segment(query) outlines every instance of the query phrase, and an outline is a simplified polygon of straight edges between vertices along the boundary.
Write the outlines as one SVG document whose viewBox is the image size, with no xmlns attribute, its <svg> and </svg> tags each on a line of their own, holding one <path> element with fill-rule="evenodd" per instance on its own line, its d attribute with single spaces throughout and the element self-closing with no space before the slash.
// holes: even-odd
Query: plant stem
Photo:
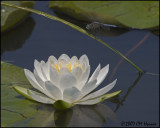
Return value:
<svg viewBox="0 0 160 128">
<path fill-rule="evenodd" d="M 87 35 L 92 38 L 96 40 L 113 51 L 119 55 L 123 58 L 133 66 L 139 71 L 139 74 L 143 74 L 143 71 L 136 65 L 121 53 L 117 50 L 112 47 L 103 41 L 101 40 L 89 33 L 85 30 L 76 25 L 66 21 L 62 19 L 46 13 L 36 10 L 24 7 L 17 6 L 12 4 L 8 4 L 4 2 L 1 2 L 1 5 L 11 7 L 20 9 L 31 12 L 35 13 L 39 15 L 41 15 L 50 19 L 59 21 L 67 25 L 80 32 L 86 35 Z"/>
</svg>

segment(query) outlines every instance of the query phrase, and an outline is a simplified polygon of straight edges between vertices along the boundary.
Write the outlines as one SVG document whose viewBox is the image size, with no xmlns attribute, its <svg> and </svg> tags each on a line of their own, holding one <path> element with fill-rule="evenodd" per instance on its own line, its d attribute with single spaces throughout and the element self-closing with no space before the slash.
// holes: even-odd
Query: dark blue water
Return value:
<svg viewBox="0 0 160 128">
<path fill-rule="evenodd" d="M 108 76 L 104 81 L 100 87 L 102 87 L 106 85 L 110 82 L 117 78 L 118 80 L 117 85 L 110 91 L 124 90 L 118 97 L 119 102 L 114 103 L 110 101 L 104 103 L 113 111 L 114 111 L 118 118 L 118 122 L 111 119 L 109 119 L 101 126 L 123 126 L 127 125 L 127 122 L 132 122 L 129 126 L 133 124 L 136 126 L 145 126 L 146 123 L 155 123 L 154 127 L 155 126 L 159 126 L 159 75 L 144 74 L 143 76 L 138 76 L 137 70 L 127 62 L 123 60 L 120 64 L 121 57 L 112 51 L 95 40 L 59 22 L 51 20 L 41 16 L 35 14 L 31 14 L 31 16 L 23 23 L 19 25 L 14 29 L 6 33 L 2 37 L 2 51 L 1 60 L 8 62 L 21 67 L 33 70 L 33 65 L 34 59 L 41 60 L 47 60 L 50 55 L 57 57 L 64 53 L 68 54 L 70 57 L 75 55 L 79 57 L 84 54 L 86 54 L 90 60 L 91 70 L 92 73 L 99 63 L 103 66 L 110 64 L 110 70 Z M 145 71 L 157 74 L 159 74 L 159 37 L 153 34 L 148 31 L 136 30 L 132 30 L 119 35 L 113 36 L 97 36 L 104 41 L 124 54 L 129 52 L 128 58 L 138 66 Z M 50 14 L 55 15 L 52 9 L 48 9 L 48 2 L 36 2 L 34 9 L 40 10 L 46 12 Z M 10 36 L 14 34 L 14 37 Z M 25 35 L 24 37 L 21 35 Z"/>
</svg>

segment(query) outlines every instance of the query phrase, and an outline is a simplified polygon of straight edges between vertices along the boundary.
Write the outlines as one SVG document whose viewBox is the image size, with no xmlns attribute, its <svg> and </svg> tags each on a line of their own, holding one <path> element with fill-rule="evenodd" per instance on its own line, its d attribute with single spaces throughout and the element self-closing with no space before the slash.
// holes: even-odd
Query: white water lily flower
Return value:
<svg viewBox="0 0 160 128">
<path fill-rule="evenodd" d="M 14 89 L 21 94 L 29 99 L 34 100 L 41 103 L 48 104 L 53 104 L 55 108 L 62 109 L 70 108 L 71 107 L 77 104 L 82 105 L 91 105 L 96 104 L 103 101 L 104 100 L 119 94 L 122 91 L 117 91 L 113 93 L 107 94 L 106 93 L 112 89 L 116 83 L 117 80 L 114 80 L 113 82 L 97 91 L 94 91 L 102 82 L 105 78 L 109 70 L 109 65 L 107 65 L 103 68 L 101 70 L 101 66 L 100 63 L 93 73 L 89 79 L 90 69 L 90 67 L 88 58 L 86 55 L 82 55 L 79 60 L 75 55 L 71 58 L 67 55 L 66 54 L 62 54 L 57 60 L 54 56 L 50 56 L 47 62 L 46 63 L 43 61 L 39 62 L 35 59 L 34 65 L 35 69 L 34 69 L 33 73 L 27 69 L 24 69 L 25 74 L 27 78 L 33 87 L 38 90 L 37 92 L 29 89 L 23 88 L 18 86 L 14 86 Z"/>
</svg>

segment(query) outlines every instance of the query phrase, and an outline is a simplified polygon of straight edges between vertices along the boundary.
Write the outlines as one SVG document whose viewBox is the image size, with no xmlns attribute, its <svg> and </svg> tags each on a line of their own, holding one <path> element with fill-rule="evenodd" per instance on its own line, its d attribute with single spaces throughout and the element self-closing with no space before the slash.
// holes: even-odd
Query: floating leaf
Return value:
<svg viewBox="0 0 160 128">
<path fill-rule="evenodd" d="M 159 2 L 157 1 L 91 1 L 93 2 L 87 1 L 50 1 L 49 7 L 62 12 L 77 19 L 92 22 L 96 21 L 99 22 L 106 24 L 111 24 L 119 26 L 127 27 L 132 28 L 144 29 L 153 28 L 157 28 L 159 25 Z"/>
<path fill-rule="evenodd" d="M 38 111 L 32 106 L 36 106 L 37 103 L 27 100 L 22 96 L 21 96 L 10 86 L 13 84 L 17 84 L 27 88 L 31 87 L 24 75 L 24 73 L 23 69 L 4 62 L 1 62 L 1 126 L 10 126 L 10 125 L 25 119 L 31 116 Z"/>
<path fill-rule="evenodd" d="M 2 32 L 10 28 L 15 25 L 21 21 L 27 16 L 29 15 L 29 12 L 24 11 L 16 8 L 7 7 L 5 6 L 1 6 L 1 32 Z M 27 7 L 32 8 L 34 4 L 34 2 L 32 1 L 5 1 L 5 3 L 18 5 L 19 6 Z M 3 4 L 3 1 L 2 2 Z"/>
</svg>

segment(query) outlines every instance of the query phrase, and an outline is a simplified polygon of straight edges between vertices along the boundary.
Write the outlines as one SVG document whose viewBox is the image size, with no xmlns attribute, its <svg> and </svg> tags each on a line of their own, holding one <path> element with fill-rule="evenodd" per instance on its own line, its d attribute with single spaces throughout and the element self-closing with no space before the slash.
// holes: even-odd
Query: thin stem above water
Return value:
<svg viewBox="0 0 160 128">
<path fill-rule="evenodd" d="M 50 19 L 58 21 L 63 23 L 82 33 L 96 40 L 113 51 L 119 55 L 128 62 L 139 71 L 139 74 L 143 74 L 143 71 L 136 65 L 130 60 L 126 57 L 120 52 L 109 45 L 103 41 L 91 34 L 87 32 L 87 31 L 76 25 L 66 21 L 62 19 L 46 13 L 36 10 L 24 7 L 18 6 L 12 4 L 8 4 L 4 2 L 1 2 L 1 5 L 11 7 L 20 9 L 34 13 L 39 14 L 37 15 L 41 15 Z"/>
</svg>

